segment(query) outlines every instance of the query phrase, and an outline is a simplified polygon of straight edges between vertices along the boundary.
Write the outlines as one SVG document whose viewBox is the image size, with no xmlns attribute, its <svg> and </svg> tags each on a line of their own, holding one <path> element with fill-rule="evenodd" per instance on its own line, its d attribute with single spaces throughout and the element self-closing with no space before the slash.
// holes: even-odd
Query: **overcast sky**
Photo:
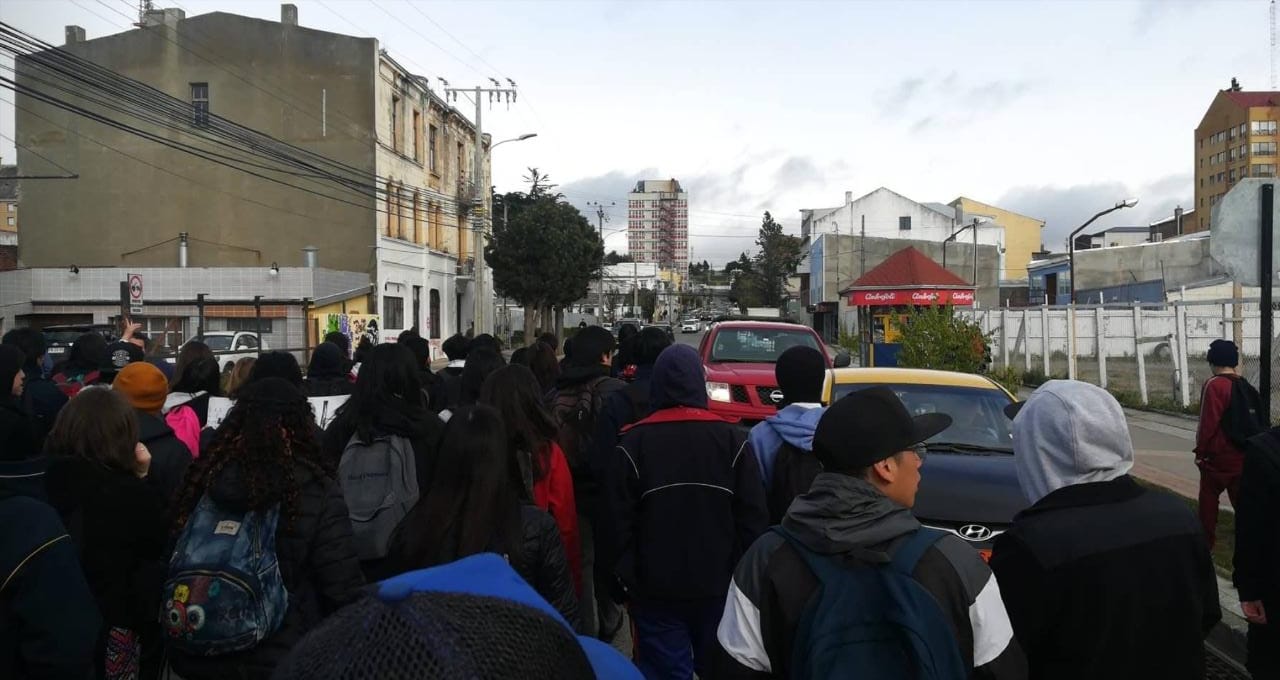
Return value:
<svg viewBox="0 0 1280 680">
<path fill-rule="evenodd" d="M 1137 209 L 1115 213 L 1110 224 L 1143 224 L 1192 204 L 1192 133 L 1215 93 L 1237 76 L 1246 89 L 1269 89 L 1268 2 L 1249 1 L 855 2 L 417 2 L 390 0 L 297 0 L 301 25 L 375 38 L 409 69 L 462 86 L 483 82 L 490 76 L 518 82 L 519 103 L 485 110 L 485 127 L 498 140 L 534 131 L 539 137 L 499 148 L 492 161 L 498 190 L 517 189 L 528 166 L 550 174 L 570 200 L 585 210 L 587 201 L 617 202 L 606 247 L 624 250 L 625 195 L 638 178 L 678 178 L 689 192 L 692 258 L 721 263 L 752 247 L 761 212 L 768 209 L 790 232 L 798 232 L 799 209 L 839 205 L 846 190 L 858 196 L 884 185 L 915 200 L 948 202 L 960 194 L 1048 220 L 1045 245 L 1060 251 L 1065 234 L 1089 216 L 1129 195 L 1141 199 Z M 0 19 L 60 45 L 65 24 L 81 24 L 91 38 L 125 30 L 138 4 L 129 0 L 2 0 Z M 157 0 L 156 7 L 182 6 L 189 16 L 217 10 L 278 20 L 280 3 L 260 1 Z M 0 134 L 13 137 L 13 108 L 0 103 Z M 0 155 L 12 161 L 13 143 L 0 137 Z"/>
</svg>

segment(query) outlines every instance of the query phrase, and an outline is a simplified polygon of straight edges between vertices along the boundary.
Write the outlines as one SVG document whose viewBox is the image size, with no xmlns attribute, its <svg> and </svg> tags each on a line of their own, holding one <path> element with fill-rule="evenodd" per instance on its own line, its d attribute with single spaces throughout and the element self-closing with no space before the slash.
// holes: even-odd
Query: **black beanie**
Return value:
<svg viewBox="0 0 1280 680">
<path fill-rule="evenodd" d="M 1234 368 L 1239 364 L 1239 351 L 1234 342 L 1223 339 L 1219 339 L 1211 342 L 1207 355 L 1207 360 L 1212 366 Z"/>
<path fill-rule="evenodd" d="M 777 406 L 796 403 L 820 403 L 827 369 L 826 359 L 821 352 L 811 347 L 801 345 L 789 348 L 780 355 L 775 365 L 775 376 L 784 399 Z"/>
</svg>

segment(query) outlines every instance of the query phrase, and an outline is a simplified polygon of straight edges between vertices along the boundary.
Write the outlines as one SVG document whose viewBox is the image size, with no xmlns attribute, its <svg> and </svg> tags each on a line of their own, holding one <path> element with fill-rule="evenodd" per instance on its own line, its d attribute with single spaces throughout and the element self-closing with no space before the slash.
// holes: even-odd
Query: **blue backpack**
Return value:
<svg viewBox="0 0 1280 680">
<path fill-rule="evenodd" d="M 178 540 L 163 588 L 164 599 L 160 619 L 171 645 L 182 652 L 202 656 L 213 656 L 252 648 L 280 627 L 288 606 L 288 594 L 283 584 L 275 548 L 279 509 L 278 504 L 265 511 L 229 512 L 219 508 L 206 493 L 199 501 Z"/>
<path fill-rule="evenodd" d="M 963 679 L 968 677 L 953 631 L 935 597 L 910 576 L 923 553 L 942 536 L 942 532 L 920 528 L 899 547 L 889 564 L 839 564 L 834 557 L 816 554 L 780 526 L 772 529 L 785 538 L 803 559 L 820 582 L 819 589 L 805 609 L 798 624 L 792 655 L 793 678 L 871 678 Z"/>
</svg>

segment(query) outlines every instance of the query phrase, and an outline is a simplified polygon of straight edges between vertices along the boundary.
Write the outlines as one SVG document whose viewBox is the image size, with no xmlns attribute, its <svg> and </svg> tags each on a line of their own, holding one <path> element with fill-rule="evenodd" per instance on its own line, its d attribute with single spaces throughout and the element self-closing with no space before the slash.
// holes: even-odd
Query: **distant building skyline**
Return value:
<svg viewBox="0 0 1280 680">
<path fill-rule="evenodd" d="M 687 271 L 689 259 L 688 236 L 688 195 L 676 179 L 662 180 L 640 180 L 628 197 L 628 221 L 627 226 L 629 255 L 638 263 L 657 263 L 660 268 L 672 269 L 683 274 Z"/>
</svg>

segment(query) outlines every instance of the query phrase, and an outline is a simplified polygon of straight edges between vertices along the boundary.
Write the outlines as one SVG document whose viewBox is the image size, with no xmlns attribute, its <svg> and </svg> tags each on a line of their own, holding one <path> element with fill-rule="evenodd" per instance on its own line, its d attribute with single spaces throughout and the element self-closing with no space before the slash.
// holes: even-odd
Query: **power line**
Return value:
<svg viewBox="0 0 1280 680">
<path fill-rule="evenodd" d="M 67 179 L 78 178 L 78 174 L 47 157 L 20 143 L 15 139 L 0 132 L 0 138 L 7 140 L 14 144 L 16 148 L 21 148 L 46 161 L 67 173 L 68 173 Z"/>
</svg>

